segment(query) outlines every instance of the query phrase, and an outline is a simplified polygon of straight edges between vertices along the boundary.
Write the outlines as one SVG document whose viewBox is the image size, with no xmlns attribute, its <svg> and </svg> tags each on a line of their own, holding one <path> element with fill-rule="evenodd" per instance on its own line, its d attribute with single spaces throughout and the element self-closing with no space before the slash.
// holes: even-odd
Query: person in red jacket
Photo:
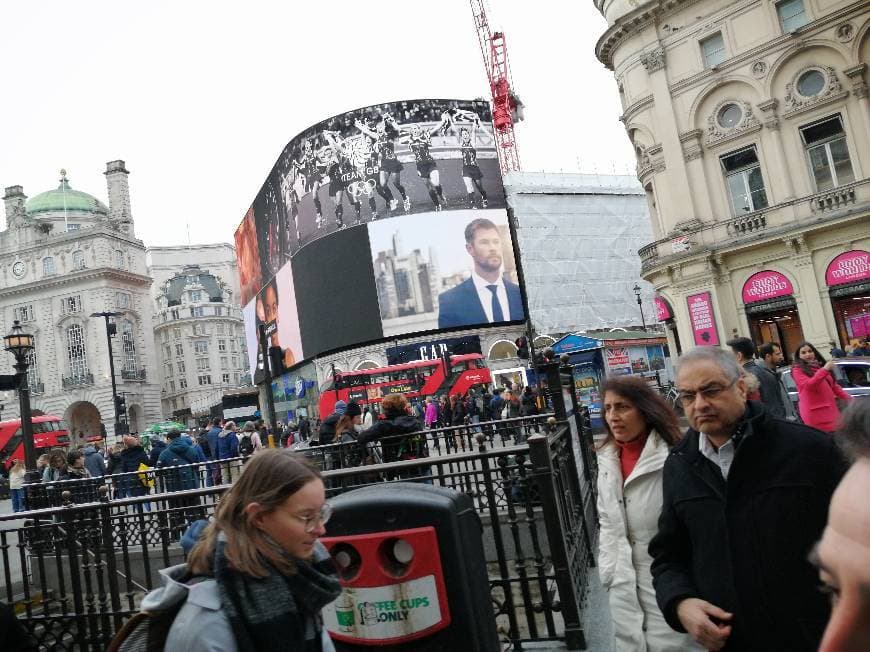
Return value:
<svg viewBox="0 0 870 652">
<path fill-rule="evenodd" d="M 792 369 L 792 376 L 798 389 L 799 411 L 801 418 L 805 424 L 826 432 L 833 432 L 836 428 L 840 413 L 836 399 L 848 401 L 852 399 L 837 383 L 831 373 L 834 367 L 834 360 L 827 361 L 810 342 L 803 342 L 797 347 L 794 357 L 795 363 Z"/>
</svg>

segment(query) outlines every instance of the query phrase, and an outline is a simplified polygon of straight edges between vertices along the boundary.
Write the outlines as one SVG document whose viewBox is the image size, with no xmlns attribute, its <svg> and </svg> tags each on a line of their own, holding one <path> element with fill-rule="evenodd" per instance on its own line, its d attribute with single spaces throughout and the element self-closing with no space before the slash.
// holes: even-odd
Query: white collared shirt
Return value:
<svg viewBox="0 0 870 652">
<path fill-rule="evenodd" d="M 734 439 L 730 439 L 717 450 L 710 442 L 705 434 L 702 431 L 699 435 L 699 452 L 719 467 L 724 479 L 727 480 L 731 465 L 732 465 L 735 453 Z"/>
<path fill-rule="evenodd" d="M 478 294 L 479 299 L 487 318 L 488 322 L 493 323 L 492 297 L 492 293 L 487 286 L 492 285 L 497 285 L 496 295 L 502 310 L 502 313 L 505 321 L 511 320 L 506 289 L 501 272 L 498 279 L 495 283 L 491 283 L 482 278 L 473 270 L 471 277 Z"/>
</svg>

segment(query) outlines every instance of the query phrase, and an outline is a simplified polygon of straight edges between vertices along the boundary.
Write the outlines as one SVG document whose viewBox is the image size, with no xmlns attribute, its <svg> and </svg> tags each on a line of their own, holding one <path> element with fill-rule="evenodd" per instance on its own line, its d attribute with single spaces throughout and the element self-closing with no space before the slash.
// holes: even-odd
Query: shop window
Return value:
<svg viewBox="0 0 870 652">
<path fill-rule="evenodd" d="M 726 184 L 733 213 L 736 216 L 766 208 L 768 204 L 765 187 L 755 146 L 751 146 L 726 155 L 720 158 L 726 180 Z"/>
<path fill-rule="evenodd" d="M 808 126 L 801 128 L 801 133 L 805 146 L 810 168 L 818 193 L 854 181 L 855 177 L 851 162 L 841 119 L 839 115 Z"/>
<path fill-rule="evenodd" d="M 787 33 L 792 32 L 807 24 L 809 19 L 806 13 L 803 0 L 784 0 L 776 5 L 777 12 L 783 32 Z"/>
<path fill-rule="evenodd" d="M 726 54 L 723 36 L 720 31 L 710 36 L 701 40 L 700 45 L 703 55 L 705 68 L 711 68 L 718 65 L 726 59 Z"/>
</svg>

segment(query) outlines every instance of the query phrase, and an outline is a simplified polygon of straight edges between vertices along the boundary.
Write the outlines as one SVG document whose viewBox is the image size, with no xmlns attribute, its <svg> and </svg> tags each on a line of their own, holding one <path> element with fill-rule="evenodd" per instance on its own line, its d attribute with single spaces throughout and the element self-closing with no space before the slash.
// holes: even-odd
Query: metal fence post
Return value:
<svg viewBox="0 0 870 652">
<path fill-rule="evenodd" d="M 84 610 L 83 594 L 81 579 L 79 572 L 78 548 L 79 544 L 76 531 L 75 514 L 70 509 L 73 505 L 70 492 L 64 491 L 62 496 L 65 509 L 60 513 L 66 541 L 67 557 L 75 613 L 76 629 L 74 636 L 80 649 L 87 650 L 87 637 L 88 620 Z M 58 571 L 62 574 L 63 570 L 60 566 Z"/>
<path fill-rule="evenodd" d="M 538 486 L 549 543 L 549 547 L 560 597 L 561 612 L 565 626 L 566 646 L 570 649 L 586 649 L 586 645 L 581 616 L 581 600 L 571 572 L 571 559 L 576 556 L 571 553 L 566 542 L 564 520 L 560 510 L 553 478 L 554 473 L 547 436 L 541 435 L 532 435 L 528 441 L 533 476 Z"/>
<path fill-rule="evenodd" d="M 104 486 L 100 491 L 101 495 L 99 511 L 102 531 L 102 544 L 106 560 L 107 580 L 114 619 L 114 631 L 119 630 L 122 624 L 122 620 L 119 614 L 121 607 L 120 593 L 118 583 L 119 579 L 115 555 L 114 534 L 112 523 L 112 518 L 108 487 Z M 127 542 L 123 541 L 122 545 L 126 546 Z"/>
</svg>

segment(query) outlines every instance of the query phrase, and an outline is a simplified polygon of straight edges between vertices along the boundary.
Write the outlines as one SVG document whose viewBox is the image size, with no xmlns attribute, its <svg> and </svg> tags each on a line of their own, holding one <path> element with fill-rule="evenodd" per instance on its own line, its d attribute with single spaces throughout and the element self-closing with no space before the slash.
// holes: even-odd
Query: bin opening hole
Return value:
<svg viewBox="0 0 870 652">
<path fill-rule="evenodd" d="M 408 541 L 400 538 L 393 537 L 384 540 L 379 547 L 379 558 L 386 573 L 394 577 L 402 577 L 408 573 L 412 564 L 415 555 L 413 547 Z"/>
<path fill-rule="evenodd" d="M 361 565 L 361 555 L 352 545 L 345 543 L 339 543 L 331 548 L 330 553 L 336 564 L 339 575 L 344 581 L 351 581 L 359 574 Z"/>
</svg>

